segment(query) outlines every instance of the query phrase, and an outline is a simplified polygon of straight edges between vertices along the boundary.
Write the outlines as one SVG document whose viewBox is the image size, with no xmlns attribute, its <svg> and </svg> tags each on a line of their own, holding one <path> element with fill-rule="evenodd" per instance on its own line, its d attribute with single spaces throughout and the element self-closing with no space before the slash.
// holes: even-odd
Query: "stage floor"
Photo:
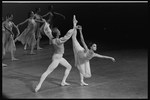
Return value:
<svg viewBox="0 0 150 100">
<path fill-rule="evenodd" d="M 98 53 L 105 55 L 114 57 L 116 60 L 116 62 L 112 62 L 112 61 L 108 59 L 94 58 L 90 60 L 92 76 L 93 77 L 85 79 L 85 82 L 89 84 L 88 86 L 80 86 L 80 81 L 79 72 L 74 65 L 74 58 L 70 39 L 65 45 L 65 52 L 64 56 L 72 66 L 72 69 L 68 78 L 67 82 L 71 84 L 70 86 L 63 86 L 65 87 L 60 86 L 60 85 L 65 69 L 66 68 L 60 65 L 47 77 L 38 93 L 35 93 L 34 90 L 39 81 L 40 77 L 47 68 L 51 62 L 51 58 L 53 53 L 53 47 L 47 44 L 49 42 L 42 42 L 41 44 L 42 50 L 35 50 L 36 55 L 29 55 L 31 49 L 23 50 L 23 46 L 18 43 L 17 45 L 17 49 L 15 57 L 20 60 L 16 61 L 11 61 L 9 52 L 5 55 L 2 62 L 8 65 L 8 67 L 2 67 L 2 93 L 8 98 L 100 98 L 98 99 L 105 98 L 148 98 L 148 55 L 148 51 L 145 49 L 112 49 L 104 45 L 98 46 Z"/>
</svg>

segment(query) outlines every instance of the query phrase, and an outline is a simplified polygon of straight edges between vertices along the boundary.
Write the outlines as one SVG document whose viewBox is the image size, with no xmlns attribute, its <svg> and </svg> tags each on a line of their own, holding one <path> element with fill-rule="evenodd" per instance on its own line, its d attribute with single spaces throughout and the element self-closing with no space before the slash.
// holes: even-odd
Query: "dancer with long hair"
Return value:
<svg viewBox="0 0 150 100">
<path fill-rule="evenodd" d="M 73 49 L 74 53 L 75 61 L 75 67 L 76 65 L 80 73 L 81 82 L 80 85 L 88 85 L 88 84 L 84 82 L 84 77 L 86 78 L 90 78 L 91 76 L 90 64 L 89 60 L 93 58 L 94 57 L 105 58 L 110 59 L 114 61 L 116 60 L 113 57 L 105 56 L 95 53 L 94 50 L 95 52 L 97 48 L 96 46 L 98 45 L 94 44 L 91 44 L 90 48 L 90 50 L 87 46 L 84 40 L 82 33 L 82 27 L 78 25 L 78 28 L 80 32 L 81 41 L 83 45 L 83 47 L 81 46 L 76 38 L 77 34 L 77 32 L 74 32 L 74 34 L 72 36 Z M 78 22 L 75 17 L 75 14 L 74 16 L 74 27 L 76 26 Z"/>
<path fill-rule="evenodd" d="M 42 84 L 48 75 L 60 64 L 66 67 L 66 68 L 63 79 L 62 80 L 61 85 L 63 86 L 70 85 L 70 84 L 66 82 L 66 80 L 69 74 L 72 67 L 63 56 L 65 48 L 64 47 L 64 43 L 71 37 L 74 32 L 76 27 L 73 27 L 75 28 L 69 30 L 65 36 L 60 38 L 59 37 L 61 34 L 59 30 L 57 29 L 59 28 L 53 28 L 53 36 L 54 38 L 52 39 L 51 35 L 49 35 L 50 39 L 51 40 L 55 51 L 52 57 L 52 62 L 47 69 L 42 75 L 40 79 L 40 81 L 36 87 L 35 90 L 35 92 L 39 92 L 37 91 L 41 88 Z"/>
<path fill-rule="evenodd" d="M 21 41 L 22 44 L 26 46 L 28 45 L 31 46 L 31 50 L 30 54 L 36 54 L 34 52 L 34 48 L 36 44 L 35 34 L 36 26 L 36 22 L 39 22 L 44 23 L 44 21 L 41 21 L 34 19 L 34 15 L 33 11 L 30 11 L 28 14 L 28 19 L 27 19 L 23 22 L 22 22 L 16 26 L 18 26 L 18 27 L 23 24 L 27 22 L 28 22 L 28 25 L 26 29 L 22 32 L 20 36 L 19 36 L 15 39 L 15 43 L 17 41 Z"/>
<path fill-rule="evenodd" d="M 16 25 L 12 22 L 13 18 L 13 15 L 11 14 L 7 14 L 6 19 L 2 24 L 2 27 L 5 27 L 1 29 L 5 30 L 3 32 L 3 40 L 2 38 L 4 47 L 4 52 L 10 51 L 11 53 L 11 59 L 12 61 L 17 60 L 19 60 L 14 57 L 14 52 L 15 54 L 16 48 L 15 43 L 13 37 L 14 39 L 14 33 L 12 32 L 12 28 L 15 27 L 18 33 L 17 36 L 20 34 L 19 30 Z"/>
</svg>

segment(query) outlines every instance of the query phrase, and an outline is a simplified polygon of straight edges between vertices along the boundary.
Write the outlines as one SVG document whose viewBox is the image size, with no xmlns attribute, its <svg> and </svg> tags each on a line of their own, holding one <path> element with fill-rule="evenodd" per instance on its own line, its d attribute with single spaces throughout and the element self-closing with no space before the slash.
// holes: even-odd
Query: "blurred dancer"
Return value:
<svg viewBox="0 0 150 100">
<path fill-rule="evenodd" d="M 49 16 L 48 17 L 47 21 L 50 25 L 51 30 L 53 28 L 54 18 L 56 18 L 56 15 L 60 15 L 61 16 L 65 19 L 65 16 L 59 13 L 53 11 L 53 6 L 51 5 L 48 6 L 48 10 L 49 12 L 48 13 L 42 16 L 43 17 Z"/>
<path fill-rule="evenodd" d="M 50 25 L 51 30 L 53 27 L 54 20 L 56 17 L 56 15 L 62 16 L 65 20 L 65 16 L 59 13 L 53 11 L 53 6 L 51 5 L 48 6 L 48 10 L 49 12 L 48 13 L 42 16 L 42 18 L 46 19 L 44 18 L 48 16 L 48 19 L 46 20 Z M 52 44 L 50 40 L 49 43 L 50 44 Z"/>
<path fill-rule="evenodd" d="M 34 48 L 36 44 L 35 34 L 36 26 L 36 22 L 39 22 L 44 23 L 44 21 L 35 20 L 34 18 L 34 14 L 33 11 L 30 11 L 28 14 L 28 19 L 27 19 L 23 22 L 17 25 L 18 26 L 19 26 L 27 22 L 28 22 L 28 25 L 26 29 L 22 32 L 20 36 L 19 36 L 15 39 L 15 43 L 17 41 L 21 41 L 22 44 L 26 46 L 28 45 L 31 46 L 31 50 L 30 54 L 36 54 L 34 52 Z"/>
<path fill-rule="evenodd" d="M 14 52 L 15 54 L 16 48 L 15 43 L 13 37 L 14 39 L 14 33 L 13 35 L 12 28 L 15 27 L 16 28 L 18 33 L 17 36 L 20 34 L 19 30 L 16 25 L 12 22 L 13 18 L 13 15 L 11 14 L 7 14 L 6 19 L 7 20 L 2 23 L 2 27 L 4 27 L 3 30 L 3 38 L 4 52 L 10 51 L 11 53 L 11 58 L 12 62 L 14 60 L 19 60 L 14 57 Z"/>
<path fill-rule="evenodd" d="M 4 44 L 4 40 L 5 36 L 4 38 L 5 34 L 4 36 L 5 29 L 3 25 L 2 26 L 2 59 L 5 54 Z M 3 67 L 7 67 L 7 65 L 3 63 L 2 64 Z M 2 21 L 3 23 L 4 19 L 2 16 Z"/>
<path fill-rule="evenodd" d="M 79 70 L 80 73 L 81 83 L 79 84 L 84 85 L 88 85 L 88 84 L 84 82 L 84 77 L 87 78 L 91 77 L 90 62 L 88 61 L 94 57 L 105 58 L 106 58 L 110 59 L 114 61 L 115 61 L 115 59 L 111 57 L 100 55 L 96 53 L 93 52 L 96 51 L 97 47 L 96 44 L 91 44 L 90 46 L 90 50 L 85 43 L 82 33 L 82 27 L 78 25 L 78 28 L 80 32 L 81 41 L 83 45 L 83 47 L 81 46 L 76 38 L 77 34 L 77 31 L 75 32 L 74 33 L 72 36 L 73 49 L 74 53 L 75 61 L 75 67 L 76 65 Z M 74 27 L 76 26 L 78 21 L 76 19 L 74 14 Z"/>
<path fill-rule="evenodd" d="M 37 48 L 38 50 L 43 49 L 39 46 L 40 44 L 40 40 L 42 37 L 40 27 L 41 23 L 37 22 L 36 21 L 36 25 L 35 36 L 37 40 Z M 35 19 L 40 21 L 41 20 L 42 22 L 42 17 L 38 14 L 42 11 L 41 10 L 40 8 L 35 8 L 34 13 L 34 17 Z"/>
</svg>

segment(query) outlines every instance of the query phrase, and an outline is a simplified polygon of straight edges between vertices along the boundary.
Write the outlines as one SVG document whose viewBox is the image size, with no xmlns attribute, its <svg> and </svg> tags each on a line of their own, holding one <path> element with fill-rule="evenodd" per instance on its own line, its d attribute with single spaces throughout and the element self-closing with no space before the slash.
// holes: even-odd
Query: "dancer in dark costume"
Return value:
<svg viewBox="0 0 150 100">
<path fill-rule="evenodd" d="M 100 55 L 96 53 L 93 52 L 96 51 L 97 47 L 96 48 L 96 44 L 92 44 L 90 47 L 90 50 L 85 43 L 82 33 L 82 27 L 78 25 L 78 28 L 80 32 L 81 41 L 83 45 L 83 47 L 81 46 L 76 38 L 77 34 L 77 31 L 75 32 L 74 33 L 72 36 L 73 49 L 74 53 L 75 61 L 75 67 L 76 65 L 80 73 L 81 83 L 79 84 L 84 85 L 88 85 L 88 84 L 84 82 L 84 77 L 86 78 L 90 78 L 91 76 L 90 64 L 89 60 L 93 58 L 94 57 L 105 58 L 110 59 L 114 61 L 116 60 L 112 57 Z M 78 21 L 76 19 L 74 14 L 74 27 L 76 26 Z"/>
</svg>

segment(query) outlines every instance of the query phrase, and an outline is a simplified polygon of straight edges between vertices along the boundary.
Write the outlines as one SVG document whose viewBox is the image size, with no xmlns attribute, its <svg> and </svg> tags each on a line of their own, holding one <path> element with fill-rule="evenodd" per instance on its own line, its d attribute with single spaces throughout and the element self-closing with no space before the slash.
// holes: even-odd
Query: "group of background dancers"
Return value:
<svg viewBox="0 0 150 100">
<path fill-rule="evenodd" d="M 114 57 L 104 56 L 93 52 L 97 50 L 97 46 L 95 43 L 91 43 L 88 48 L 84 40 L 84 38 L 82 32 L 82 27 L 81 25 L 77 25 L 78 22 L 74 14 L 73 19 L 73 28 L 68 31 L 65 36 L 61 37 L 60 38 L 61 33 L 59 29 L 56 27 L 53 28 L 53 22 L 54 14 L 58 14 L 64 17 L 65 18 L 63 15 L 52 11 L 53 6 L 49 6 L 49 12 L 45 15 L 41 16 L 39 15 L 40 9 L 35 9 L 35 11 L 30 11 L 28 15 L 28 19 L 27 19 L 23 22 L 17 25 L 16 25 L 12 22 L 13 16 L 12 14 L 8 14 L 6 17 L 6 22 L 5 20 L 2 24 L 2 29 L 3 37 L 2 38 L 3 48 L 2 52 L 4 56 L 6 51 L 10 51 L 11 53 L 12 60 L 19 60 L 14 57 L 14 51 L 16 51 L 15 43 L 16 41 L 20 41 L 24 46 L 25 44 L 24 50 L 25 48 L 26 50 L 27 46 L 31 46 L 31 50 L 30 54 L 35 54 L 33 50 L 34 50 L 35 45 L 37 45 L 37 49 L 42 49 L 39 45 L 40 40 L 41 36 L 41 33 L 45 34 L 49 39 L 50 44 L 52 44 L 55 50 L 52 57 L 52 63 L 48 66 L 47 70 L 43 73 L 38 84 L 35 89 L 35 93 L 36 92 L 41 88 L 42 84 L 46 78 L 59 64 L 63 65 L 66 69 L 61 83 L 61 86 L 66 86 L 70 85 L 70 84 L 66 82 L 66 80 L 70 72 L 72 67 L 68 62 L 63 56 L 64 52 L 65 52 L 64 43 L 72 37 L 73 52 L 74 52 L 75 65 L 78 69 L 80 73 L 80 77 L 81 81 L 80 85 L 84 86 L 89 84 L 84 82 L 84 78 L 90 78 L 91 76 L 90 62 L 89 62 L 93 57 L 106 58 L 113 60 L 111 61 L 115 61 Z M 28 21 L 28 25 L 26 29 L 20 34 L 19 28 L 18 27 Z M 77 30 L 79 30 L 80 34 L 81 44 L 82 42 L 83 47 L 80 45 L 76 37 L 77 37 Z M 15 40 L 12 30 L 13 25 L 17 30 L 18 34 L 17 33 Z M 49 19 L 47 20 L 46 20 L 42 17 L 49 15 Z M 7 66 L 7 65 L 2 63 L 2 66 Z M 42 26 L 40 25 L 42 22 Z"/>
</svg>

